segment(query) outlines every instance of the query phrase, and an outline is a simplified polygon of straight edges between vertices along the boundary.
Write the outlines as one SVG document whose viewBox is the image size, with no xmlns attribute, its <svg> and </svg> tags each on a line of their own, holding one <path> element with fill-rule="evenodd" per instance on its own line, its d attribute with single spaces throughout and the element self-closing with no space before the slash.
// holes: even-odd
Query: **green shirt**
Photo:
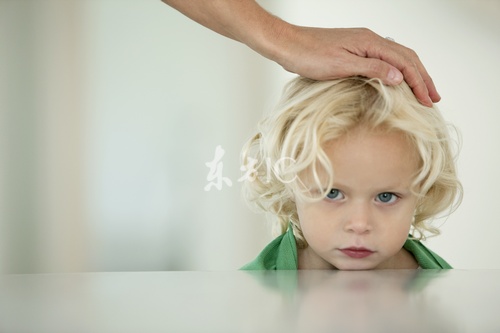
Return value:
<svg viewBox="0 0 500 333">
<path fill-rule="evenodd" d="M 298 270 L 297 250 L 295 238 L 291 227 L 287 232 L 279 236 L 266 246 L 256 259 L 241 268 L 243 270 Z M 421 268 L 426 269 L 450 269 L 452 268 L 446 261 L 423 245 L 420 241 L 412 239 L 407 239 L 403 247 L 414 256 Z"/>
</svg>

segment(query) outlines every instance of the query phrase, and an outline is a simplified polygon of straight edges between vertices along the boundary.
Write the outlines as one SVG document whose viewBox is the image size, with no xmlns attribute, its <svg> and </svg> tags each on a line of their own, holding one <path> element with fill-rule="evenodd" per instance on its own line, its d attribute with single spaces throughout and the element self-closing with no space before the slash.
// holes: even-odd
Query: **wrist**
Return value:
<svg viewBox="0 0 500 333">
<path fill-rule="evenodd" d="M 256 46 L 252 48 L 262 55 L 286 68 L 286 60 L 289 54 L 290 42 L 295 34 L 296 26 L 293 25 L 275 16 L 271 15 L 270 16 L 268 24 L 263 25 L 265 28 L 260 38 L 257 42 Z"/>
</svg>

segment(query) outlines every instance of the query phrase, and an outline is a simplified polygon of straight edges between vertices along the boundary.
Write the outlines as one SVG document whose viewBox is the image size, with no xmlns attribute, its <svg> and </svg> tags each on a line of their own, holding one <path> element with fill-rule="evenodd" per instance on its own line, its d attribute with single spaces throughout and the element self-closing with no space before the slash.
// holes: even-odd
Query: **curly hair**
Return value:
<svg viewBox="0 0 500 333">
<path fill-rule="evenodd" d="M 328 189 L 332 186 L 334 177 L 333 168 L 323 148 L 327 142 L 339 138 L 358 126 L 365 126 L 368 130 L 397 131 L 403 134 L 415 148 L 419 157 L 419 168 L 412 184 L 412 190 L 418 199 L 412 227 L 423 239 L 425 231 L 435 235 L 440 231 L 430 223 L 434 217 L 447 209 L 453 210 L 459 205 L 462 197 L 462 186 L 457 177 L 450 129 L 456 129 L 445 122 L 436 107 L 429 108 L 419 104 L 406 82 L 396 86 L 386 86 L 377 79 L 355 77 L 326 81 L 316 81 L 298 76 L 286 85 L 282 98 L 275 111 L 260 122 L 258 132 L 244 146 L 242 152 L 242 165 L 253 165 L 255 177 L 244 182 L 243 190 L 246 200 L 252 205 L 275 216 L 278 220 L 279 232 L 283 234 L 291 223 L 299 248 L 307 247 L 307 243 L 302 234 L 295 204 L 295 196 L 308 200 L 322 200 L 329 191 L 319 176 L 318 170 L 322 169 L 328 176 Z M 315 185 L 322 190 L 315 196 L 305 190 L 300 177 L 301 172 L 311 170 Z"/>
</svg>

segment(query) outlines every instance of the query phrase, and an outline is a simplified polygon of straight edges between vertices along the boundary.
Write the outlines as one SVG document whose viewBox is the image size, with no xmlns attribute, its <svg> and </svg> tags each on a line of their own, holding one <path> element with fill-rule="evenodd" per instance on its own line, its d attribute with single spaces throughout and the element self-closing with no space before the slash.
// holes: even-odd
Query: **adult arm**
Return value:
<svg viewBox="0 0 500 333">
<path fill-rule="evenodd" d="M 317 80 L 324 80 L 357 75 L 381 79 L 385 84 L 394 85 L 401 83 L 404 79 L 412 89 L 418 100 L 424 105 L 431 106 L 433 102 L 438 102 L 440 97 L 430 76 L 414 51 L 395 42 L 382 37 L 366 28 L 316 28 L 293 25 L 267 12 L 255 0 L 161 0 L 166 4 L 176 9 L 198 23 L 222 35 L 245 44 L 265 57 L 276 62 L 288 71 Z"/>
</svg>

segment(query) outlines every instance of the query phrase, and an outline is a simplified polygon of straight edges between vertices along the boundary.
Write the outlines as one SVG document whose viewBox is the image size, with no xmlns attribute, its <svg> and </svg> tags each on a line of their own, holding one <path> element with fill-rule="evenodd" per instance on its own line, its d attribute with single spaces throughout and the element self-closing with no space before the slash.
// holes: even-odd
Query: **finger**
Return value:
<svg viewBox="0 0 500 333">
<path fill-rule="evenodd" d="M 441 98 L 438 92 L 432 79 L 428 73 L 425 67 L 420 60 L 417 54 L 411 49 L 407 49 L 408 51 L 408 56 L 409 62 L 413 62 L 415 67 L 423 81 L 427 89 L 429 98 L 433 102 L 438 102 Z"/>
<path fill-rule="evenodd" d="M 396 85 L 402 82 L 404 77 L 400 70 L 384 61 L 379 59 L 371 58 L 358 57 L 353 55 L 350 59 L 345 60 L 344 68 L 348 73 L 346 74 L 353 75 L 357 75 L 364 76 L 370 78 L 379 78 L 384 84 L 391 85 Z"/>
<path fill-rule="evenodd" d="M 437 90 L 432 79 L 430 77 L 430 81 L 426 83 L 429 91 L 429 95 L 432 101 L 435 103 L 439 102 L 441 99 L 441 97 L 437 91 Z"/>
<path fill-rule="evenodd" d="M 439 101 L 440 98 L 432 80 L 420 60 L 417 54 L 412 50 L 393 41 L 380 37 L 381 43 L 371 43 L 372 47 L 367 50 L 366 56 L 384 61 L 398 69 L 403 75 L 405 80 L 412 90 L 416 97 L 422 104 L 431 107 L 433 101 Z"/>
<path fill-rule="evenodd" d="M 391 85 L 396 85 L 402 82 L 404 79 L 412 90 L 415 96 L 423 105 L 431 107 L 432 105 L 432 101 L 429 96 L 429 92 L 425 83 L 415 65 L 406 65 L 408 66 L 399 65 L 401 69 L 391 65 L 388 62 L 374 58 L 366 58 L 354 56 L 350 59 L 345 59 L 346 63 L 344 67 L 347 72 L 346 75 L 359 75 L 371 78 L 379 78 L 384 84 Z"/>
<path fill-rule="evenodd" d="M 405 80 L 412 90 L 416 97 L 423 105 L 431 107 L 433 103 L 429 95 L 429 91 L 425 82 L 420 73 L 414 65 L 410 65 L 401 69 L 404 76 Z"/>
<path fill-rule="evenodd" d="M 430 88 L 434 97 L 439 96 L 431 79 L 417 55 L 414 51 L 394 42 L 386 40 L 390 47 L 386 48 L 384 53 L 379 53 L 381 59 L 396 67 L 403 75 L 405 80 L 412 90 L 417 99 L 424 105 L 431 107 L 433 102 L 430 96 Z M 392 52 L 387 52 L 389 50 Z"/>
<path fill-rule="evenodd" d="M 435 103 L 440 101 L 441 97 L 438 92 L 432 79 L 421 62 L 417 59 L 418 61 L 416 65 L 419 72 L 421 76 L 427 87 L 430 99 Z"/>
</svg>

